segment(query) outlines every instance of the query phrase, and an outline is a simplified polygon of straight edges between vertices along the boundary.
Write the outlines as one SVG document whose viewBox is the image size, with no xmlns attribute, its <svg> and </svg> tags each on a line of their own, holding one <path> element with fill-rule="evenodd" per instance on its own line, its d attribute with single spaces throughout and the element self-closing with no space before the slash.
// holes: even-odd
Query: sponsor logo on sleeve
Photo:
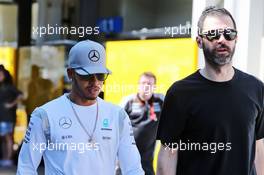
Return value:
<svg viewBox="0 0 264 175">
<path fill-rule="evenodd" d="M 31 121 L 30 121 L 27 129 L 25 135 L 24 139 L 24 143 L 26 143 L 26 144 L 30 142 L 30 137 L 32 129 L 34 125 L 35 124 Z"/>
</svg>

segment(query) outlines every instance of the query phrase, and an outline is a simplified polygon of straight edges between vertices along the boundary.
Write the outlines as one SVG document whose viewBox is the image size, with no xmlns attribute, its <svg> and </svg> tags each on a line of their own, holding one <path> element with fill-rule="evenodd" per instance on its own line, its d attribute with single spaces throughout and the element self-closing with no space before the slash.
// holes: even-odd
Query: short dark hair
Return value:
<svg viewBox="0 0 264 175">
<path fill-rule="evenodd" d="M 0 67 L 0 71 L 2 71 L 4 75 L 4 79 L 3 83 L 7 85 L 12 85 L 13 83 L 13 79 L 11 75 L 8 70 L 4 67 L 5 66 L 1 64 Z"/>
<path fill-rule="evenodd" d="M 204 11 L 202 13 L 200 17 L 197 25 L 198 27 L 198 35 L 202 33 L 201 32 L 203 28 L 204 21 L 207 16 L 226 16 L 230 17 L 233 23 L 234 27 L 235 30 L 236 28 L 236 23 L 233 17 L 229 11 L 224 8 L 219 8 L 215 6 L 209 6 L 207 7 L 206 7 Z"/>
<path fill-rule="evenodd" d="M 140 78 L 143 76 L 149 77 L 154 79 L 155 84 L 156 82 L 156 76 L 151 72 L 143 72 L 140 76 Z"/>
</svg>

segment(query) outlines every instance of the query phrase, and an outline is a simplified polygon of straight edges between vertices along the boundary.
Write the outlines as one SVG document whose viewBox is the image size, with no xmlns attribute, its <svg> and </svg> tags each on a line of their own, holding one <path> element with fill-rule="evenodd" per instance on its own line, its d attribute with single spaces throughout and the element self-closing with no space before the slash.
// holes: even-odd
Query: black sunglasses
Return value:
<svg viewBox="0 0 264 175">
<path fill-rule="evenodd" d="M 81 80 L 90 81 L 94 79 L 94 77 L 99 81 L 105 81 L 107 79 L 108 75 L 108 74 L 101 73 L 93 74 L 85 75 L 81 75 L 76 72 L 75 72 Z"/>
<path fill-rule="evenodd" d="M 223 33 L 224 38 L 228 41 L 231 41 L 235 39 L 237 35 L 237 31 L 234 29 L 213 29 L 215 30 L 210 30 L 206 32 L 204 32 L 201 34 L 200 35 L 201 37 L 205 37 L 206 39 L 210 41 L 219 40 L 219 39 Z"/>
</svg>

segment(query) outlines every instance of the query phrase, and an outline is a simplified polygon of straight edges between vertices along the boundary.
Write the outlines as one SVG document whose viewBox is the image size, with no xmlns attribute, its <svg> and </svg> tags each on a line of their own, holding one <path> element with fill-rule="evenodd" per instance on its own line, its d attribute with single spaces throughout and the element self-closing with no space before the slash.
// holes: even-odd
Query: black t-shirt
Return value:
<svg viewBox="0 0 264 175">
<path fill-rule="evenodd" d="M 16 114 L 16 106 L 15 106 L 11 108 L 6 108 L 5 105 L 6 103 L 10 103 L 14 101 L 18 96 L 18 95 L 22 93 L 16 89 L 17 88 L 12 85 L 0 85 L 0 122 L 10 122 L 14 123 L 15 122 Z"/>
<path fill-rule="evenodd" d="M 153 94 L 153 96 L 146 103 L 139 98 L 138 95 L 134 94 L 136 95 L 131 95 L 127 97 L 124 100 L 122 105 L 127 113 L 128 113 L 133 129 L 133 131 L 137 147 L 138 147 L 141 157 L 142 161 L 152 161 L 153 159 L 153 154 L 155 146 L 157 129 L 158 129 L 158 123 L 160 119 L 160 114 L 164 96 L 161 94 Z"/>
<path fill-rule="evenodd" d="M 255 151 L 255 141 L 264 137 L 264 87 L 263 83 L 252 76 L 235 69 L 235 75 L 230 81 L 222 82 L 217 82 L 211 81 L 203 77 L 198 71 L 184 79 L 173 84 L 168 91 L 163 106 L 157 137 L 161 140 L 162 144 L 171 148 L 178 148 L 178 158 L 177 175 L 256 175 L 254 163 Z"/>
</svg>

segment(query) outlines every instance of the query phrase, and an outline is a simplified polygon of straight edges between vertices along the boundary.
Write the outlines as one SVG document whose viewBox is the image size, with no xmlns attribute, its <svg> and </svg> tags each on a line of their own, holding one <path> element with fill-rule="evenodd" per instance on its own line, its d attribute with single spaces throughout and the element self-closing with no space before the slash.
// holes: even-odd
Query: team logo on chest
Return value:
<svg viewBox="0 0 264 175">
<path fill-rule="evenodd" d="M 59 121 L 59 126 L 64 129 L 67 129 L 71 127 L 72 123 L 71 119 L 66 117 L 61 117 Z"/>
<path fill-rule="evenodd" d="M 105 118 L 104 120 L 103 118 L 101 130 L 113 131 L 112 130 L 112 128 L 110 128 L 110 122 L 108 118 Z"/>
<path fill-rule="evenodd" d="M 109 127 L 109 120 L 108 119 L 104 119 L 103 122 L 103 127 L 105 128 Z"/>
</svg>

